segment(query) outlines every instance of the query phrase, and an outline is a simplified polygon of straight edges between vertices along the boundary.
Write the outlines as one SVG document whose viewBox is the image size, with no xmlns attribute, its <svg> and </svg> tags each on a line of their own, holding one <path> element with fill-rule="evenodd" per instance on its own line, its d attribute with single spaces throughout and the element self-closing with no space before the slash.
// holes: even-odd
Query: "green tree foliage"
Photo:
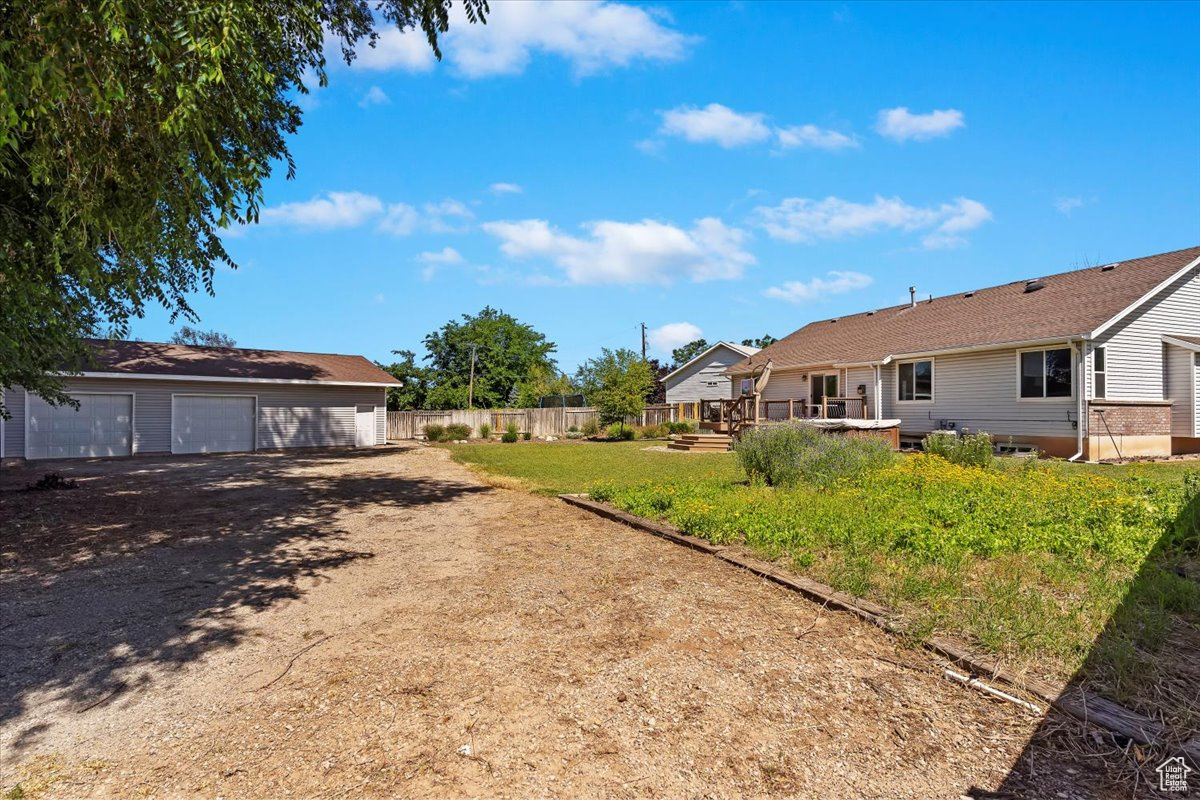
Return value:
<svg viewBox="0 0 1200 800">
<path fill-rule="evenodd" d="M 597 408 L 602 424 L 617 422 L 623 425 L 626 416 L 639 414 L 645 406 L 645 398 L 653 391 L 654 373 L 649 363 L 641 358 L 640 354 L 628 349 L 611 350 L 603 347 L 600 356 L 584 362 L 577 373 L 576 382 L 583 390 L 589 404 Z"/>
<path fill-rule="evenodd" d="M 409 350 L 394 350 L 392 354 L 401 357 L 389 365 L 379 365 L 382 369 L 403 382 L 403 386 L 387 388 L 387 409 L 391 411 L 420 409 L 425 407 L 430 381 L 429 370 L 416 364 L 414 352 Z"/>
<path fill-rule="evenodd" d="M 425 404 L 428 408 L 448 409 L 467 408 L 473 347 L 476 353 L 473 406 L 485 408 L 504 407 L 519 398 L 521 384 L 539 375 L 556 374 L 555 362 L 550 356 L 557 348 L 543 334 L 500 310 L 486 307 L 475 316 L 463 315 L 462 322 L 451 321 L 424 338 L 431 384 Z"/>
<path fill-rule="evenodd" d="M 211 293 L 215 265 L 233 264 L 220 239 L 222 228 L 257 221 L 264 181 L 280 161 L 291 178 L 296 168 L 284 140 L 302 124 L 296 97 L 308 91 L 305 81 L 326 85 L 326 37 L 337 41 L 348 63 L 361 43 L 374 44 L 376 25 L 422 30 L 439 58 L 438 35 L 447 30 L 451 0 L 292 0 L 212 3 L 205 0 L 143 0 L 137 3 L 30 0 L 0 4 L 0 310 L 0 386 L 22 385 L 53 402 L 65 401 L 56 373 L 68 364 L 87 364 L 87 351 L 79 337 L 103 333 L 127 337 L 129 320 L 142 315 L 147 304 L 161 304 L 175 317 L 195 321 L 187 296 L 202 289 Z M 486 0 L 460 0 L 469 21 L 482 21 Z"/>
<path fill-rule="evenodd" d="M 672 359 L 675 368 L 679 368 L 706 350 L 710 347 L 709 343 L 704 339 L 700 338 L 687 343 L 677 348 L 672 351 Z"/>
<path fill-rule="evenodd" d="M 768 334 L 755 339 L 744 339 L 740 342 L 743 346 L 752 347 L 763 349 L 777 341 L 779 339 Z"/>
<path fill-rule="evenodd" d="M 517 394 L 512 405 L 518 408 L 532 408 L 539 407 L 541 398 L 547 396 L 572 394 L 576 392 L 574 385 L 569 377 L 543 365 L 535 365 L 528 376 L 516 386 Z"/>
<path fill-rule="evenodd" d="M 184 325 L 170 337 L 170 342 L 174 344 L 180 344 L 196 346 L 217 347 L 224 347 L 231 348 L 236 347 L 236 341 L 228 335 L 215 330 L 202 330 L 188 325 Z"/>
</svg>

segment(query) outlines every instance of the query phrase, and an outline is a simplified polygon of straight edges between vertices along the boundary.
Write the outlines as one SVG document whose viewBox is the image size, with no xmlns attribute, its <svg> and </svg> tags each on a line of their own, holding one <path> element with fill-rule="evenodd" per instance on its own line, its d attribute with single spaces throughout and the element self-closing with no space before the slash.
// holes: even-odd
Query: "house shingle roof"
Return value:
<svg viewBox="0 0 1200 800">
<path fill-rule="evenodd" d="M 166 375 L 176 377 L 220 377 L 274 381 L 309 381 L 339 383 L 363 383 L 399 385 L 400 381 L 361 356 L 237 348 L 209 347 L 117 340 L 88 340 L 95 363 L 82 365 L 81 371 L 128 374 L 132 376 Z"/>
<path fill-rule="evenodd" d="M 728 372 L 736 374 L 772 358 L 776 369 L 812 365 L 873 362 L 895 355 L 1087 335 L 1200 257 L 1200 246 L 1143 258 L 1036 278 L 1041 287 L 1028 292 L 1026 279 L 994 287 L 921 301 L 914 307 L 907 304 L 811 323 L 730 368 Z"/>
</svg>

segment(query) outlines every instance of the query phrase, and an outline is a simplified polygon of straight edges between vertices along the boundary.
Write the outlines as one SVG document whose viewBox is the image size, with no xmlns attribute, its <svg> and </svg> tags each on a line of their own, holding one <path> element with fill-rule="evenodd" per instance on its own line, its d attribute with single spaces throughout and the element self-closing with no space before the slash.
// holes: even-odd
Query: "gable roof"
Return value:
<svg viewBox="0 0 1200 800">
<path fill-rule="evenodd" d="M 1166 334 L 1161 337 L 1164 342 L 1197 352 L 1200 352 L 1200 336 L 1181 335 L 1173 334 Z"/>
<path fill-rule="evenodd" d="M 84 375 L 95 375 L 179 379 L 220 379 L 240 381 L 366 385 L 401 385 L 400 381 L 361 356 L 223 347 L 209 347 L 133 341 L 88 339 L 94 362 L 80 367 Z"/>
<path fill-rule="evenodd" d="M 725 341 L 718 341 L 718 342 L 666 375 L 659 379 L 663 382 L 684 371 L 719 348 L 723 347 L 743 356 L 749 357 L 759 352 L 759 348 L 737 344 Z"/>
<path fill-rule="evenodd" d="M 920 301 L 811 323 L 728 369 L 730 373 L 742 372 L 768 358 L 774 360 L 776 369 L 827 364 L 877 363 L 894 356 L 1087 336 L 1125 314 L 1150 294 L 1200 261 L 1200 246 L 1108 265 L 1083 269 Z"/>
</svg>

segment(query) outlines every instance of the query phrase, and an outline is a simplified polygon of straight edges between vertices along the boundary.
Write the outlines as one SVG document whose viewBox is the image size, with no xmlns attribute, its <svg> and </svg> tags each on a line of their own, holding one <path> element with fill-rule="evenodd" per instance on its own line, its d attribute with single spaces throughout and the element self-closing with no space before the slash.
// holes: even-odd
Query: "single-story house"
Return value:
<svg viewBox="0 0 1200 800">
<path fill-rule="evenodd" d="M 1200 247 L 1187 249 L 917 301 L 851 315 L 813 322 L 730 368 L 735 398 L 769 359 L 773 367 L 760 404 L 773 416 L 794 405 L 811 417 L 829 409 L 852 409 L 868 419 L 899 418 L 901 439 L 912 441 L 934 430 L 985 431 L 998 443 L 1032 447 L 1048 455 L 1091 459 L 1200 453 Z"/>
<path fill-rule="evenodd" d="M 666 385 L 666 403 L 697 402 L 703 400 L 719 400 L 730 396 L 730 376 L 726 371 L 728 367 L 758 352 L 758 348 L 720 341 L 660 379 Z"/>
<path fill-rule="evenodd" d="M 65 390 L 79 405 L 54 406 L 20 387 L 5 388 L 3 398 L 11 419 L 0 422 L 0 458 L 37 459 L 251 451 L 280 448 L 379 445 L 386 441 L 386 389 L 401 382 L 361 356 L 123 341 L 89 340 L 93 361 L 65 378 Z"/>
</svg>

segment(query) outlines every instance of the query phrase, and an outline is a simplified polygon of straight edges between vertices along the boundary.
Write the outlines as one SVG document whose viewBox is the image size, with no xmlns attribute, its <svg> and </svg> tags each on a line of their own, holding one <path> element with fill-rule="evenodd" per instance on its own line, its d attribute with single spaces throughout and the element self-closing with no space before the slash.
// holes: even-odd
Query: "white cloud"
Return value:
<svg viewBox="0 0 1200 800">
<path fill-rule="evenodd" d="M 754 221 L 774 238 L 786 241 L 810 243 L 823 239 L 835 239 L 866 235 L 886 230 L 909 232 L 926 231 L 921 243 L 929 249 L 940 249 L 965 244 L 963 234 L 980 226 L 992 218 L 991 212 L 980 202 L 961 197 L 952 202 L 930 207 L 911 206 L 897 197 L 887 198 L 877 195 L 871 203 L 856 203 L 832 196 L 821 200 L 806 198 L 786 198 L 777 206 L 755 208 Z"/>
<path fill-rule="evenodd" d="M 521 74 L 536 51 L 565 58 L 578 78 L 615 67 L 625 67 L 637 61 L 675 61 L 683 58 L 696 38 L 666 27 L 672 21 L 665 13 L 622 3 L 599 0 L 564 2 L 549 0 L 527 0 L 523 2 L 492 2 L 486 25 L 468 24 L 459 11 L 446 36 L 446 56 L 457 72 L 469 78 Z"/>
<path fill-rule="evenodd" d="M 260 223 L 265 225 L 278 224 L 304 228 L 325 230 L 360 226 L 383 210 L 383 204 L 377 197 L 357 192 L 329 192 L 324 196 L 305 201 L 289 203 L 263 209 L 260 215 Z"/>
<path fill-rule="evenodd" d="M 882 135 L 896 141 L 916 140 L 920 141 L 948 135 L 955 130 L 965 126 L 964 113 L 955 109 L 936 110 L 926 114 L 913 114 L 905 107 L 892 108 L 879 111 L 876 129 Z"/>
<path fill-rule="evenodd" d="M 1073 210 L 1083 207 L 1085 204 L 1084 198 L 1077 196 L 1071 197 L 1059 197 L 1054 201 L 1054 205 L 1057 210 L 1064 215 L 1070 216 Z"/>
<path fill-rule="evenodd" d="M 475 217 L 473 213 L 463 202 L 452 199 L 447 199 L 437 203 L 426 203 L 423 208 L 424 212 L 423 226 L 433 233 L 461 233 L 469 227 L 469 221 Z"/>
<path fill-rule="evenodd" d="M 417 230 L 421 221 L 419 213 L 410 205 L 403 203 L 394 203 L 387 206 L 387 211 L 383 219 L 378 223 L 378 230 L 397 236 L 409 236 Z"/>
<path fill-rule="evenodd" d="M 811 148 L 835 151 L 850 148 L 856 148 L 860 146 L 856 138 L 830 129 L 824 129 L 812 124 L 777 128 L 775 132 L 779 146 L 786 149 L 795 148 Z"/>
<path fill-rule="evenodd" d="M 781 286 L 768 288 L 763 292 L 764 296 L 796 303 L 811 302 L 824 299 L 831 295 L 840 294 L 865 288 L 873 284 L 873 279 L 869 276 L 855 271 L 831 271 L 827 273 L 827 278 L 815 277 L 808 281 L 794 281 L 786 282 Z"/>
<path fill-rule="evenodd" d="M 437 62 L 423 33 L 419 31 L 403 31 L 393 26 L 381 26 L 374 47 L 368 47 L 364 41 L 356 49 L 356 57 L 352 65 L 357 68 L 376 71 L 397 70 L 412 72 L 424 72 L 432 69 Z M 337 41 L 327 40 L 327 49 L 336 52 Z M 340 58 L 340 54 L 331 58 Z"/>
<path fill-rule="evenodd" d="M 569 281 L 576 284 L 634 284 L 645 283 L 668 284 L 678 279 L 698 281 L 739 278 L 746 267 L 755 263 L 754 256 L 742 249 L 746 234 L 739 229 L 726 227 L 719 219 L 705 218 L 696 221 L 690 230 L 651 220 L 629 223 L 605 220 L 586 224 L 587 237 L 568 235 L 537 219 L 485 223 L 482 229 L 501 240 L 501 250 L 511 258 L 545 258 L 564 271 Z"/>
<path fill-rule="evenodd" d="M 383 105 L 390 104 L 390 99 L 386 93 L 378 86 L 371 86 L 359 101 L 358 105 L 363 108 L 376 105 Z"/>
<path fill-rule="evenodd" d="M 771 131 L 764 121 L 765 115 L 761 113 L 740 113 L 718 103 L 711 103 L 703 108 L 684 106 L 660 113 L 663 121 L 658 133 L 668 136 L 677 136 L 692 142 L 713 142 L 726 149 L 767 140 L 771 135 Z"/>
<path fill-rule="evenodd" d="M 653 349 L 661 353 L 669 353 L 673 350 L 683 345 L 701 338 L 703 334 L 701 328 L 689 322 L 667 323 L 660 327 L 647 331 L 647 336 L 649 343 Z"/>
<path fill-rule="evenodd" d="M 519 194 L 523 192 L 523 187 L 516 183 L 500 182 L 490 184 L 489 190 L 494 194 L 500 195 L 503 194 Z"/>
<path fill-rule="evenodd" d="M 449 247 L 445 247 L 440 251 L 428 251 L 420 253 L 416 258 L 423 263 L 436 264 L 461 264 L 464 260 L 462 256 L 456 249 Z"/>
<path fill-rule="evenodd" d="M 386 299 L 384 293 L 375 293 L 372 298 L 374 304 L 383 304 Z"/>
</svg>

